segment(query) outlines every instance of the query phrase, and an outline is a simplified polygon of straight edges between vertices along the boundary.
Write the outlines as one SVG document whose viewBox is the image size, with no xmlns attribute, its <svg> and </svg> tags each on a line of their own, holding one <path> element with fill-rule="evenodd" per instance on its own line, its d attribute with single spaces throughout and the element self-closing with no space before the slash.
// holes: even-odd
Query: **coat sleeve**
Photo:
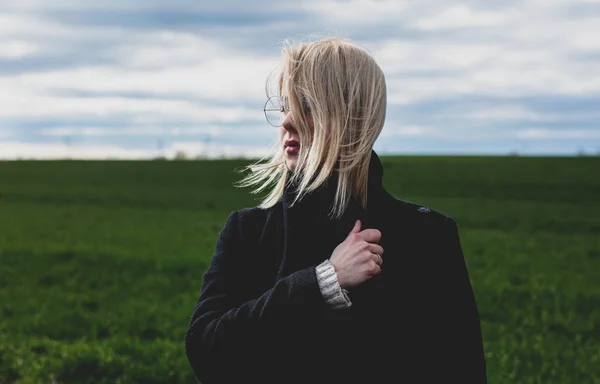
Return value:
<svg viewBox="0 0 600 384">
<path fill-rule="evenodd" d="M 468 384 L 479 384 L 487 382 L 486 369 L 480 320 L 475 298 L 465 260 L 456 223 L 454 219 L 447 217 L 444 222 L 439 251 L 441 278 L 438 319 L 439 328 L 436 336 L 440 341 L 439 348 L 435 348 L 433 353 L 436 354 L 437 365 L 444 377 L 445 381 Z"/>
<path fill-rule="evenodd" d="M 277 281 L 272 287 L 256 297 L 248 297 L 248 284 L 254 277 L 248 275 L 246 260 L 258 256 L 250 254 L 253 249 L 245 244 L 242 231 L 241 215 L 236 211 L 231 214 L 219 236 L 211 263 L 203 276 L 203 283 L 199 298 L 194 308 L 185 338 L 187 358 L 197 378 L 204 384 L 220 382 L 230 382 L 234 379 L 229 375 L 238 375 L 243 371 L 246 378 L 252 376 L 249 371 L 253 369 L 261 370 L 255 365 L 269 359 L 260 355 L 268 350 L 266 332 L 273 332 L 283 328 L 293 320 L 295 325 L 304 320 L 309 321 L 321 314 L 326 305 L 319 288 L 314 267 L 297 271 Z"/>
</svg>

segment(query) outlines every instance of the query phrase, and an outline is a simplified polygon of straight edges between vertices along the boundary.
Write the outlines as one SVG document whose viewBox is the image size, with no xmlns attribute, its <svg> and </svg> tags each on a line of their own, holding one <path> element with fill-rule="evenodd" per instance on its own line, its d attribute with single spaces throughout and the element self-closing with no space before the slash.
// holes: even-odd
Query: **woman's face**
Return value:
<svg viewBox="0 0 600 384">
<path fill-rule="evenodd" d="M 292 115 L 289 111 L 282 116 L 283 120 L 280 130 L 280 142 L 283 147 L 285 162 L 289 170 L 294 170 L 298 159 L 299 152 L 306 146 L 305 143 L 301 143 L 299 135 L 292 118 Z M 307 123 L 310 129 L 310 136 L 312 139 L 312 135 L 314 127 L 314 123 L 312 118 L 309 114 L 307 117 Z"/>
</svg>

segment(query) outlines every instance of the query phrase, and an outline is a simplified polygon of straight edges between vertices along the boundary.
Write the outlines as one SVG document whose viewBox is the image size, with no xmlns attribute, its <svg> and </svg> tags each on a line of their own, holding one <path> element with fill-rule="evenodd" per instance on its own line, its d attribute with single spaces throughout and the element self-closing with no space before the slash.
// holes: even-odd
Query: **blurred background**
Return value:
<svg viewBox="0 0 600 384">
<path fill-rule="evenodd" d="M 456 219 L 481 314 L 490 383 L 600 383 L 600 18 L 600 2 L 595 0 L 421 1 L 358 0 L 197 2 L 185 0 L 56 0 L 2 0 L 0 10 L 0 383 L 194 383 L 185 355 L 183 337 L 218 235 L 230 211 L 256 205 L 259 197 L 233 187 L 242 167 L 270 152 L 279 131 L 266 122 L 262 109 L 266 100 L 265 81 L 278 68 L 282 41 L 303 42 L 331 36 L 349 37 L 374 55 L 387 76 L 388 120 L 375 147 L 385 165 L 384 185 L 397 198 L 423 204 Z"/>
</svg>

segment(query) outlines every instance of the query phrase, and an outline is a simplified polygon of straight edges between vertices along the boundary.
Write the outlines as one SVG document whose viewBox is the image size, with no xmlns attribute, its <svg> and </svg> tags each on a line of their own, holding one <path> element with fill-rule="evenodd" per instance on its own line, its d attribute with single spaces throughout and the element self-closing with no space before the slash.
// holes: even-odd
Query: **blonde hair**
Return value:
<svg viewBox="0 0 600 384">
<path fill-rule="evenodd" d="M 259 193 L 272 186 L 271 190 L 261 203 L 259 207 L 268 208 L 276 204 L 283 195 L 287 183 L 292 182 L 298 187 L 294 203 L 304 195 L 319 188 L 334 172 L 338 172 L 336 189 L 331 215 L 338 217 L 342 215 L 351 199 L 356 198 L 366 209 L 368 173 L 373 145 L 381 132 L 385 121 L 387 97 L 384 73 L 371 55 L 348 39 L 340 38 L 327 38 L 316 42 L 304 43 L 294 47 L 287 43 L 282 47 L 283 70 L 278 79 L 280 95 L 288 103 L 293 123 L 300 137 L 301 147 L 295 169 L 290 172 L 286 166 L 282 143 L 278 142 L 274 153 L 245 168 L 251 172 L 237 184 L 242 187 L 253 186 L 257 187 L 252 193 Z M 314 124 L 314 130 L 312 134 L 307 123 L 307 115 L 302 103 L 308 103 Z"/>
</svg>

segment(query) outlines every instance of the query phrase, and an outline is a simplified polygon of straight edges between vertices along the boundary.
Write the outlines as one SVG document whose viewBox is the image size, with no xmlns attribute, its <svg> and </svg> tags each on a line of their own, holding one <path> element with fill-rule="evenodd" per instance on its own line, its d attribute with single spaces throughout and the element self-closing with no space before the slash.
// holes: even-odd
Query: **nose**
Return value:
<svg viewBox="0 0 600 384">
<path fill-rule="evenodd" d="M 293 120 L 292 115 L 290 112 L 288 112 L 281 118 L 283 118 L 282 125 L 283 128 L 289 131 L 292 130 L 296 130 Z"/>
</svg>

